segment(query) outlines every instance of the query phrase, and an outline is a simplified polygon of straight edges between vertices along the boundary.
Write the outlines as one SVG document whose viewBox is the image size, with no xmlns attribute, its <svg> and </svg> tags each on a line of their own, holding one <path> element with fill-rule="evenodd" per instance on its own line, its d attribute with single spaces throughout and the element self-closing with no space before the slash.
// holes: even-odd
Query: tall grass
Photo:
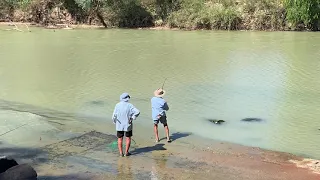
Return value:
<svg viewBox="0 0 320 180">
<path fill-rule="evenodd" d="M 320 0 L 285 0 L 285 4 L 287 12 L 287 19 L 290 24 L 290 28 L 291 27 L 295 29 L 303 28 L 305 27 L 312 30 L 319 30 L 320 28 Z"/>
<path fill-rule="evenodd" d="M 189 29 L 215 29 L 234 30 L 238 29 L 240 24 L 241 20 L 240 14 L 235 7 L 231 6 L 227 6 L 221 3 L 217 3 L 207 2 L 203 0 L 197 1 L 188 1 L 190 2 L 185 1 L 181 9 L 171 14 L 168 19 L 168 25 L 171 27 L 175 27 Z"/>
<path fill-rule="evenodd" d="M 170 27 L 174 27 L 190 29 L 204 28 L 207 29 L 216 29 L 229 30 L 248 29 L 261 30 L 270 29 L 275 30 L 282 29 L 284 25 L 285 12 L 281 4 L 276 0 L 243 0 L 237 2 L 233 0 L 203 0 L 197 1 L 185 0 L 183 8 L 171 14 L 168 23 Z"/>
<path fill-rule="evenodd" d="M 285 29 L 285 10 L 282 4 L 282 0 L 242 0 L 240 4 L 240 7 L 242 7 L 243 21 L 244 29 L 263 30 L 281 30 Z"/>
</svg>

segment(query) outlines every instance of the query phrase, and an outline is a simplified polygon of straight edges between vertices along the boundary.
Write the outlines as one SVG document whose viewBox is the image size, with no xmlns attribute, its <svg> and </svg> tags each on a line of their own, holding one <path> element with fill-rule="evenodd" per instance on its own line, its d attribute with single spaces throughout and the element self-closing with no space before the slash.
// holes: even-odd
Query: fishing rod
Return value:
<svg viewBox="0 0 320 180">
<path fill-rule="evenodd" d="M 162 90 L 167 79 L 166 77 L 163 83 L 162 88 Z"/>
</svg>

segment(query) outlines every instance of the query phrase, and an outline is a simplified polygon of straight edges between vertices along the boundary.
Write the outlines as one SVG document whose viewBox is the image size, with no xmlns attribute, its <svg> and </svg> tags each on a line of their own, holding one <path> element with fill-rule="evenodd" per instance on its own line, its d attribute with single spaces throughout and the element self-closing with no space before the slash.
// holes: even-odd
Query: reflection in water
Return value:
<svg viewBox="0 0 320 180">
<path fill-rule="evenodd" d="M 132 169 L 132 160 L 129 158 L 119 158 L 118 161 L 117 166 L 118 164 L 118 172 L 116 176 L 117 178 L 115 179 L 124 179 L 133 180 L 134 178 L 133 172 Z"/>
<path fill-rule="evenodd" d="M 166 166 L 167 158 L 168 158 L 166 154 L 162 154 L 161 157 L 153 155 L 153 158 L 154 162 L 152 164 L 151 175 L 151 179 L 153 180 L 157 180 L 166 179 L 166 178 L 162 176 L 166 174 L 162 173 L 165 172 L 166 168 L 167 168 Z"/>
</svg>

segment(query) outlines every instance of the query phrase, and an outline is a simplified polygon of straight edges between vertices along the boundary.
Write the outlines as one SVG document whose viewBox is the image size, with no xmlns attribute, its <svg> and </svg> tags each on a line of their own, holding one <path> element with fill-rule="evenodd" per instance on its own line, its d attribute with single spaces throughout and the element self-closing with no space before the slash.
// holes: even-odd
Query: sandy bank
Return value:
<svg viewBox="0 0 320 180">
<path fill-rule="evenodd" d="M 60 29 L 64 30 L 79 29 L 112 29 L 112 27 L 108 28 L 106 28 L 103 26 L 94 25 L 82 24 L 66 24 L 48 25 L 46 26 L 38 24 L 33 23 L 15 22 L 0 22 L 0 27 L 2 26 L 3 28 L 1 29 L 6 30 L 15 30 L 14 27 L 15 29 L 14 23 L 20 30 L 25 31 L 27 31 L 27 26 L 30 27 L 39 27 L 47 29 Z M 174 31 L 180 30 L 184 30 L 182 29 L 176 28 L 172 28 L 165 26 L 155 26 L 157 27 L 138 28 L 121 28 L 123 29 L 127 29 L 146 30 L 176 30 Z M 120 28 L 115 28 L 118 29 L 122 29 Z"/>
<path fill-rule="evenodd" d="M 74 29 L 96 29 L 105 28 L 102 26 L 93 25 L 81 24 L 65 24 L 49 25 L 45 26 L 40 24 L 24 22 L 0 22 L 0 26 L 3 26 L 2 30 L 16 30 L 13 28 L 16 28 L 15 25 L 21 30 L 23 31 L 27 31 L 29 29 L 27 28 L 35 27 L 39 27 L 49 29 L 67 29 L 65 30 Z"/>
<path fill-rule="evenodd" d="M 111 145 L 116 140 L 115 136 L 107 134 L 113 133 L 114 126 L 108 122 L 86 122 L 55 120 L 55 123 L 49 122 L 54 120 L 31 113 L 1 110 L 0 117 L 1 134 L 7 133 L 1 137 L 0 155 L 6 155 L 15 158 L 20 162 L 27 162 L 32 164 L 37 171 L 40 179 L 139 179 L 208 179 L 233 180 L 318 180 L 320 176 L 314 172 L 319 172 L 318 161 L 314 160 L 303 163 L 307 160 L 286 153 L 282 153 L 209 140 L 205 140 L 195 136 L 182 133 L 172 132 L 174 141 L 170 144 L 162 141 L 158 144 L 153 143 L 152 132 L 137 126 L 131 150 L 133 155 L 129 157 L 119 158 L 117 149 Z M 150 132 L 150 136 L 141 132 Z M 11 129 L 16 129 L 8 133 Z"/>
<path fill-rule="evenodd" d="M 26 25 L 29 27 L 39 27 L 49 29 L 60 29 L 64 30 L 79 29 L 112 29 L 112 27 L 108 28 L 106 28 L 103 26 L 94 25 L 82 24 L 66 24 L 48 25 L 46 26 L 38 24 L 25 22 L 0 22 L 0 27 L 3 26 L 2 30 L 14 30 L 15 27 L 14 24 L 17 25 L 20 30 L 27 31 L 27 29 Z M 167 26 L 156 26 L 154 27 L 132 28 L 115 28 L 118 29 L 127 29 L 146 30 L 163 30 L 182 31 L 191 31 L 191 30 L 175 28 L 171 28 Z M 203 29 L 196 29 L 193 31 L 200 31 Z"/>
</svg>

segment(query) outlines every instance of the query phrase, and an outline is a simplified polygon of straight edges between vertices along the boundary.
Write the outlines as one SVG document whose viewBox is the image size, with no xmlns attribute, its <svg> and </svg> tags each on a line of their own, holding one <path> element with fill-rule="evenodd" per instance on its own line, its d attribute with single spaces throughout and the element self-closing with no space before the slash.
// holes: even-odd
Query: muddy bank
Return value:
<svg viewBox="0 0 320 180">
<path fill-rule="evenodd" d="M 205 139 L 186 133 L 172 132 L 173 143 L 167 143 L 163 140 L 155 144 L 151 134 L 147 134 L 147 130 L 141 127 L 136 127 L 136 134 L 133 138 L 131 150 L 132 156 L 128 157 L 118 157 L 117 147 L 113 146 L 117 138 L 112 134 L 114 127 L 110 122 L 86 121 L 67 121 L 62 118 L 47 117 L 26 112 L 19 112 L 10 110 L 2 110 L 0 118 L 1 134 L 0 154 L 15 158 L 20 163 L 30 163 L 36 170 L 40 179 L 167 179 L 207 179 L 234 180 L 238 179 L 249 180 L 315 180 L 320 178 L 318 161 L 314 160 L 305 163 L 306 159 L 289 154 L 263 150 L 259 148 L 248 147 Z M 29 127 L 17 127 L 26 122 Z"/>
</svg>

